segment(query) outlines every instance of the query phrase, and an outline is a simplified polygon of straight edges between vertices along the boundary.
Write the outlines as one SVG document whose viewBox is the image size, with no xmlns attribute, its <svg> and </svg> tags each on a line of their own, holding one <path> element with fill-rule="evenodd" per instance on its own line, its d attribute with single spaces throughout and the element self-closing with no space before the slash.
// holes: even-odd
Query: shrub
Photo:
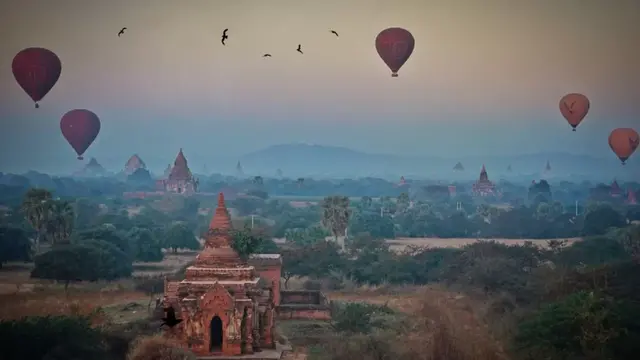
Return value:
<svg viewBox="0 0 640 360">
<path fill-rule="evenodd" d="M 44 317 L 27 317 L 18 320 L 0 321 L 0 337 L 3 343 L 2 358 L 8 360 L 43 359 L 49 360 L 80 359 L 105 359 L 105 354 L 100 331 L 91 327 L 90 318 L 78 316 L 46 316 Z"/>
<path fill-rule="evenodd" d="M 127 356 L 127 360 L 196 360 L 196 356 L 192 353 L 182 348 L 174 342 L 160 335 L 156 335 L 154 336 L 142 337 L 136 340 Z"/>
</svg>

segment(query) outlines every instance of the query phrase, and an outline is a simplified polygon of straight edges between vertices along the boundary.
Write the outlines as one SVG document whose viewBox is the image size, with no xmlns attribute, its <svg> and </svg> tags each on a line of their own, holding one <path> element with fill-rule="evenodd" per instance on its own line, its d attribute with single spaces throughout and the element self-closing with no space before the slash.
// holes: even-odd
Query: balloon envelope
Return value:
<svg viewBox="0 0 640 360">
<path fill-rule="evenodd" d="M 397 73 L 409 58 L 414 50 L 415 44 L 415 40 L 411 33 L 405 29 L 394 27 L 396 28 L 388 28 L 380 32 L 377 36 L 375 42 L 376 49 L 379 55 L 392 72 L 392 77 L 398 77 Z"/>
<path fill-rule="evenodd" d="M 559 103 L 560 112 L 567 121 L 570 124 L 574 131 L 587 114 L 590 108 L 590 101 L 585 95 L 577 93 L 571 93 L 562 97 Z"/>
<path fill-rule="evenodd" d="M 609 141 L 609 145 L 613 151 L 624 164 L 627 159 L 634 153 L 640 143 L 640 137 L 637 132 L 633 129 L 629 128 L 617 128 L 611 132 L 608 141 Z"/>
<path fill-rule="evenodd" d="M 81 109 L 68 111 L 61 119 L 60 126 L 62 134 L 76 152 L 78 156 L 78 159 L 82 160 L 82 155 L 89 147 L 98 135 L 101 126 L 100 121 L 97 115 L 89 110 Z"/>
<path fill-rule="evenodd" d="M 58 80 L 60 76 L 62 67 L 61 62 L 57 55 L 51 51 L 43 48 L 27 48 L 15 55 L 12 64 L 12 72 L 17 82 L 24 91 L 31 97 L 34 102 L 40 101 L 51 90 Z"/>
</svg>

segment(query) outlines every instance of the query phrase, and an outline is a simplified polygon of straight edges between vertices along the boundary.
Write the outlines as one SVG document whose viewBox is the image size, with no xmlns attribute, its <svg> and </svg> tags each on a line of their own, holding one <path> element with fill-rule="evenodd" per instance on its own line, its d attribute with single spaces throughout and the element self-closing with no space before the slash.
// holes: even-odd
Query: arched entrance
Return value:
<svg viewBox="0 0 640 360">
<path fill-rule="evenodd" d="M 223 326 L 221 318 L 218 316 L 214 316 L 210 323 L 210 351 L 213 352 L 222 350 L 223 338 Z"/>
</svg>

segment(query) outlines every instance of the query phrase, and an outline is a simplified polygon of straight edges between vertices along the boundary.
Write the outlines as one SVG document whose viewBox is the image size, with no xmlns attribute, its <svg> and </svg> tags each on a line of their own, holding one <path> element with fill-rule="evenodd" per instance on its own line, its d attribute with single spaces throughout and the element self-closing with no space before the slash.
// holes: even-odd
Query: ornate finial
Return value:
<svg viewBox="0 0 640 360">
<path fill-rule="evenodd" d="M 219 206 L 221 208 L 226 207 L 225 204 L 223 191 L 218 194 L 218 208 Z"/>
</svg>

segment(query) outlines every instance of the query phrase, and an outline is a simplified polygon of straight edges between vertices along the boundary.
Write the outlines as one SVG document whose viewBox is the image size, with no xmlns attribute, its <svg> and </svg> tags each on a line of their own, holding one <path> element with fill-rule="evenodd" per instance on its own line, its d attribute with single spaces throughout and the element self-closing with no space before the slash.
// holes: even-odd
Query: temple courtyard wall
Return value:
<svg viewBox="0 0 640 360">
<path fill-rule="evenodd" d="M 276 308 L 276 315 L 278 320 L 331 320 L 331 310 L 329 301 L 321 291 L 313 290 L 280 290 L 280 303 Z"/>
</svg>

